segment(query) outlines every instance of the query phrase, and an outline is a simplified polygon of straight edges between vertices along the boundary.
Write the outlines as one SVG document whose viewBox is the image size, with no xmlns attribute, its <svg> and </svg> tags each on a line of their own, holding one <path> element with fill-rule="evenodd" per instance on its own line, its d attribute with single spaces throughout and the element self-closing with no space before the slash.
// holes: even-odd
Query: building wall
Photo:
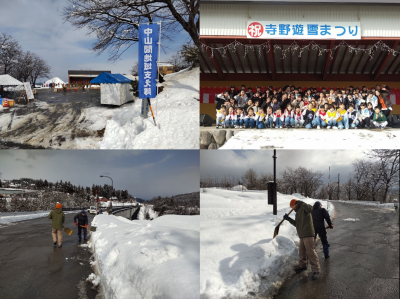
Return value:
<svg viewBox="0 0 400 299">
<path fill-rule="evenodd" d="M 270 82 L 262 81 L 202 81 L 200 84 L 201 88 L 214 87 L 221 88 L 221 92 L 233 85 L 234 85 L 238 90 L 243 83 L 247 87 L 252 87 L 254 91 L 257 86 L 263 86 L 265 90 L 265 88 L 271 85 L 275 87 L 282 87 L 289 84 L 299 87 L 304 87 L 302 88 L 311 87 L 321 88 L 323 87 L 328 88 L 347 87 L 351 86 L 359 87 L 366 86 L 370 88 L 378 84 L 386 84 L 385 82 L 377 81 L 372 82 L 348 81 L 343 82 L 337 81 L 268 81 Z M 208 114 L 214 119 L 216 118 L 215 103 L 200 103 L 200 114 Z M 394 106 L 393 113 L 400 114 L 400 104 L 399 106 L 400 97 L 396 97 L 396 102 L 399 104 Z M 400 82 L 390 82 L 389 87 L 395 89 L 400 89 Z"/>
<path fill-rule="evenodd" d="M 246 36 L 247 20 L 260 20 L 283 21 L 287 20 L 296 21 L 312 20 L 313 21 L 361 21 L 362 37 L 400 37 L 400 6 L 358 5 L 328 5 L 320 4 L 310 5 L 306 4 L 302 5 L 292 5 L 244 4 L 235 4 L 231 3 L 223 4 L 217 4 L 201 3 L 200 25 L 200 35 L 205 36 L 215 35 L 224 36 Z"/>
<path fill-rule="evenodd" d="M 160 73 L 164 75 L 170 74 L 174 72 L 174 67 L 161 66 L 159 67 L 160 69 Z"/>
<path fill-rule="evenodd" d="M 89 85 L 91 80 L 95 78 L 87 77 L 69 77 L 69 84 L 77 85 L 81 86 L 82 85 Z"/>
</svg>

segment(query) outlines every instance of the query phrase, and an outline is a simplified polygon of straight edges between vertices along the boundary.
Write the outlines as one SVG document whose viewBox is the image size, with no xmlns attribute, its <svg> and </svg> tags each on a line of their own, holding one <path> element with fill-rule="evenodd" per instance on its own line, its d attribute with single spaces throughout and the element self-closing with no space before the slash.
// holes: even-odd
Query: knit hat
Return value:
<svg viewBox="0 0 400 299">
<path fill-rule="evenodd" d="M 63 206 L 59 203 L 57 203 L 56 206 L 57 209 L 61 209 L 62 207 Z"/>
<path fill-rule="evenodd" d="M 294 206 L 295 204 L 296 206 L 297 200 L 296 199 L 292 199 L 290 202 L 290 207 Z"/>
</svg>

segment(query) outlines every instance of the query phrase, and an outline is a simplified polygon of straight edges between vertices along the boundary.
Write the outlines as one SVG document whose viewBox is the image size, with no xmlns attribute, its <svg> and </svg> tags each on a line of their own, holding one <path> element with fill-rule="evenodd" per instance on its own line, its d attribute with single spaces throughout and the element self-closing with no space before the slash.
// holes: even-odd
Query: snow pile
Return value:
<svg viewBox="0 0 400 299">
<path fill-rule="evenodd" d="M 47 217 L 51 211 L 47 211 L 29 212 L 24 212 L 0 213 L 0 224 L 9 224 L 9 223 L 22 221 L 34 219 L 38 218 Z M 64 211 L 65 214 L 74 213 L 80 212 L 78 211 L 67 211 L 69 212 Z"/>
<path fill-rule="evenodd" d="M 153 206 L 151 205 L 142 205 L 138 214 L 138 219 L 141 220 L 146 220 L 147 217 L 147 220 L 152 220 L 158 217 L 158 213 L 153 210 Z"/>
<path fill-rule="evenodd" d="M 199 226 L 199 216 L 164 216 L 152 221 L 141 220 L 135 221 L 130 221 L 122 217 L 102 214 L 95 217 L 92 224 L 98 228 L 93 232 L 90 241 L 95 260 L 94 265 L 97 269 L 99 278 L 94 274 L 87 279 L 94 281 L 100 281 L 105 298 L 166 298 L 189 299 L 199 297 L 200 241 Z"/>
<path fill-rule="evenodd" d="M 231 191 L 247 191 L 247 188 L 245 186 L 241 185 L 237 185 L 233 187 L 232 186 Z"/>
<path fill-rule="evenodd" d="M 343 221 L 351 222 L 360 221 L 358 218 L 346 218 L 348 219 L 343 219 Z"/>
<path fill-rule="evenodd" d="M 165 88 L 156 99 L 152 99 L 152 104 L 153 110 L 156 115 L 156 121 L 160 126 L 155 126 L 150 112 L 148 119 L 142 119 L 140 115 L 141 107 L 141 100 L 136 100 L 135 104 L 131 106 L 119 109 L 107 123 L 104 137 L 100 144 L 100 149 L 194 149 L 198 148 L 199 133 L 198 125 L 199 113 L 199 102 L 195 99 L 199 99 L 199 68 L 195 68 L 166 76 L 166 80 L 163 84 Z"/>
<path fill-rule="evenodd" d="M 319 130 L 315 129 L 310 130 L 304 129 L 267 129 L 263 130 L 248 130 L 237 132 L 219 149 L 255 149 L 272 148 L 299 149 L 307 149 L 311 148 L 320 149 L 364 149 L 365 144 L 369 144 L 374 148 L 400 148 L 400 131 L 397 129 L 388 129 L 382 130 L 378 129 L 368 130 L 364 129 L 354 130 L 331 130 L 323 129 Z M 339 140 L 342 142 L 332 142 L 332 140 Z"/>
<path fill-rule="evenodd" d="M 346 201 L 340 200 L 337 202 L 340 202 L 352 204 L 356 204 L 370 206 L 382 208 L 394 208 L 395 204 L 393 203 L 387 203 L 381 204 L 380 202 L 368 201 L 355 201 L 357 200 L 351 201 Z"/>
<path fill-rule="evenodd" d="M 284 214 L 290 211 L 289 203 L 295 196 L 278 194 L 278 216 L 272 215 L 273 206 L 267 204 L 267 191 L 248 191 L 244 193 L 237 191 L 230 191 L 209 188 L 201 196 L 201 248 L 200 293 L 203 298 L 247 298 L 249 292 L 253 292 L 257 298 L 272 296 L 286 278 L 289 273 L 294 273 L 291 269 L 298 257 L 298 251 L 297 247 L 299 240 L 295 227 L 286 221 L 281 225 L 278 236 L 273 240 L 273 236 L 275 228 L 283 218 Z M 311 205 L 317 200 L 307 198 L 302 200 Z M 335 207 L 330 203 L 328 212 L 332 215 Z M 326 208 L 326 201 L 321 201 L 322 205 Z M 294 211 L 290 216 L 295 218 Z"/>
</svg>

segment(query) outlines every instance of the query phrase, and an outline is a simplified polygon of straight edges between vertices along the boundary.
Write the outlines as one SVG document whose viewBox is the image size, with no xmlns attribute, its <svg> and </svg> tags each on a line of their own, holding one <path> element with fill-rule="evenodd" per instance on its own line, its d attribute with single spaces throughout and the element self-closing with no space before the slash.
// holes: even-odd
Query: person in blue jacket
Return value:
<svg viewBox="0 0 400 299">
<path fill-rule="evenodd" d="M 313 206 L 313 209 L 311 213 L 312 215 L 313 222 L 315 233 L 314 240 L 318 234 L 323 245 L 323 251 L 325 258 L 325 259 L 329 258 L 329 249 L 330 245 L 328 242 L 327 238 L 327 234 L 324 221 L 325 220 L 330 228 L 333 229 L 333 225 L 330 218 L 328 211 L 322 207 L 321 203 L 318 201 L 316 201 Z"/>
<path fill-rule="evenodd" d="M 75 224 L 78 228 L 78 233 L 79 241 L 81 241 L 81 233 L 83 229 L 84 235 L 84 239 L 86 242 L 87 238 L 87 237 L 88 218 L 85 210 L 82 210 L 82 211 L 74 216 L 74 220 Z"/>
</svg>

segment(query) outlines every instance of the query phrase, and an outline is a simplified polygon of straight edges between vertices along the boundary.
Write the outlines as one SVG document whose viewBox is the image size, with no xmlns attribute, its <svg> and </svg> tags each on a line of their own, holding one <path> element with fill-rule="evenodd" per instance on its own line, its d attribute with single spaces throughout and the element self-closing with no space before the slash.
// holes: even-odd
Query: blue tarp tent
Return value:
<svg viewBox="0 0 400 299">
<path fill-rule="evenodd" d="M 131 81 L 127 78 L 120 74 L 112 74 L 104 72 L 92 80 L 91 81 L 90 83 L 93 84 L 115 84 L 119 83 L 121 84 L 128 83 L 128 85 Z"/>
<path fill-rule="evenodd" d="M 90 84 L 100 84 L 101 90 L 101 104 L 115 105 L 119 106 L 130 101 L 133 101 L 133 92 L 130 91 L 131 87 L 130 83 L 131 80 L 120 74 L 112 74 L 104 72 L 98 76 L 92 80 L 91 80 Z"/>
</svg>

